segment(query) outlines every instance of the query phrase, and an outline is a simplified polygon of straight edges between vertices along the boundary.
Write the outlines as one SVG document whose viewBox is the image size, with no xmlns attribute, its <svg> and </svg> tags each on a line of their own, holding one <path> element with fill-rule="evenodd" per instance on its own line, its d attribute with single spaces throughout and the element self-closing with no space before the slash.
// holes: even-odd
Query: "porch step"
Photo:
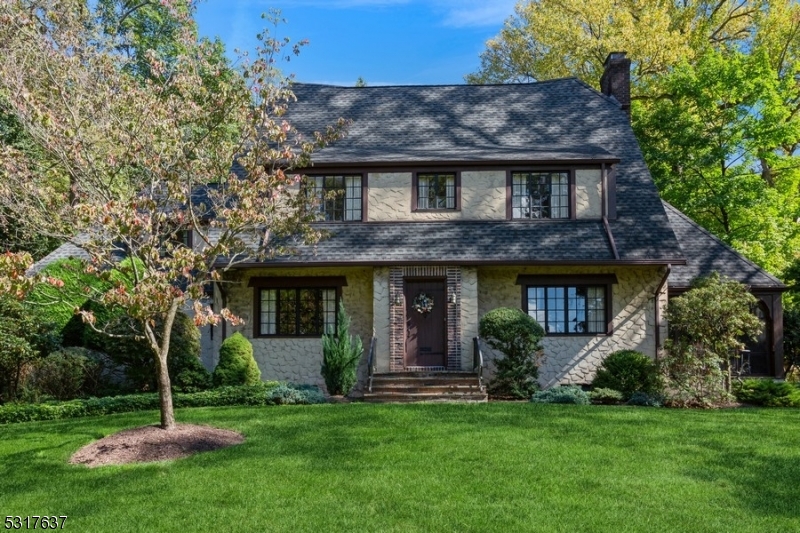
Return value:
<svg viewBox="0 0 800 533">
<path fill-rule="evenodd" d="M 401 373 L 374 374 L 372 392 L 364 392 L 364 401 L 377 403 L 396 402 L 485 402 L 488 398 L 485 388 L 480 385 L 476 374 L 467 372 L 405 372 Z"/>
</svg>

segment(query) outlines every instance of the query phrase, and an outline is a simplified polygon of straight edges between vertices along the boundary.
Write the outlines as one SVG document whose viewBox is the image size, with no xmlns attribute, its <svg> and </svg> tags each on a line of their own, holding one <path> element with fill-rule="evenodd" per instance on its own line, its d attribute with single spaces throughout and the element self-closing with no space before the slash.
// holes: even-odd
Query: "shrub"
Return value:
<svg viewBox="0 0 800 533">
<path fill-rule="evenodd" d="M 740 401 L 757 405 L 772 407 L 800 407 L 800 389 L 797 385 L 785 382 L 777 382 L 770 379 L 762 379 L 750 378 L 744 380 L 740 383 L 736 383 L 733 388 L 736 398 Z"/>
<path fill-rule="evenodd" d="M 220 348 L 219 362 L 213 374 L 213 382 L 215 386 L 236 385 L 253 385 L 259 382 L 261 377 L 260 371 L 253 356 L 253 351 L 251 343 L 241 333 L 237 332 L 225 340 Z"/>
<path fill-rule="evenodd" d="M 762 323 L 751 313 L 751 307 L 757 302 L 745 286 L 732 280 L 725 279 L 714 273 L 710 277 L 698 280 L 692 289 L 681 296 L 670 300 L 666 315 L 670 328 L 670 338 L 665 342 L 666 354 L 661 363 L 664 376 L 668 403 L 674 406 L 696 406 L 703 407 L 726 403 L 731 399 L 727 389 L 730 382 L 729 359 L 742 348 L 742 338 L 756 336 L 759 332 Z"/>
<path fill-rule="evenodd" d="M 643 354 L 637 351 L 629 350 L 621 350 L 609 354 L 602 363 L 592 383 L 593 388 L 612 389 L 621 392 L 626 401 L 635 392 L 655 393 L 661 391 L 661 385 L 656 364 Z"/>
<path fill-rule="evenodd" d="M 267 404 L 272 405 L 301 405 L 320 404 L 326 402 L 326 398 L 317 387 L 305 385 L 299 386 L 288 385 L 281 385 L 273 389 L 267 396 Z"/>
<path fill-rule="evenodd" d="M 64 402 L 54 402 L 31 404 L 10 403 L 0 407 L 0 424 L 91 416 L 147 410 L 157 410 L 159 406 L 158 393 L 140 394 L 113 397 L 81 399 Z M 260 382 L 254 386 L 225 387 L 194 393 L 177 393 L 173 395 L 174 406 L 178 408 L 244 405 L 263 406 L 270 404 L 270 391 L 280 385 L 276 382 Z M 307 403 L 320 403 L 319 398 L 325 399 L 318 390 L 316 397 L 311 391 L 303 392 Z"/>
<path fill-rule="evenodd" d="M 555 387 L 537 392 L 532 395 L 530 401 L 534 403 L 548 403 L 565 404 L 590 405 L 590 395 L 577 386 L 565 386 Z"/>
<path fill-rule="evenodd" d="M 650 394 L 640 391 L 633 393 L 626 403 L 626 405 L 652 407 L 661 407 L 663 404 L 663 396 L 656 394 Z"/>
<path fill-rule="evenodd" d="M 0 403 L 17 399 L 23 388 L 24 378 L 35 360 L 57 349 L 60 337 L 54 333 L 50 324 L 43 322 L 32 314 L 23 304 L 16 300 L 7 296 L 0 296 Z"/>
<path fill-rule="evenodd" d="M 541 349 L 541 340 L 544 336 L 544 330 L 533 318 L 518 309 L 498 308 L 488 312 L 480 319 L 479 334 L 493 348 L 503 353 L 505 357 L 495 360 L 496 370 L 493 378 L 488 385 L 489 392 L 494 395 L 527 398 L 538 389 L 538 366 Z"/>
<path fill-rule="evenodd" d="M 337 330 L 335 334 L 327 334 L 322 337 L 323 360 L 321 372 L 329 394 L 334 395 L 348 395 L 356 383 L 358 363 L 363 353 L 363 348 L 361 338 L 350 336 L 349 331 L 350 319 L 345 312 L 344 306 L 341 302 L 337 314 Z"/>
<path fill-rule="evenodd" d="M 596 404 L 615 405 L 621 404 L 626 400 L 622 392 L 608 388 L 598 388 L 589 392 L 589 396 L 592 403 Z"/>
<path fill-rule="evenodd" d="M 168 360 L 168 367 L 173 391 L 182 392 L 195 392 L 208 389 L 212 384 L 211 375 L 201 363 L 201 338 L 200 331 L 194 323 L 193 319 L 184 313 L 180 312 L 176 314 L 171 333 Z M 260 383 L 260 372 L 256 381 Z"/>
<path fill-rule="evenodd" d="M 101 364 L 97 358 L 90 357 L 86 349 L 75 347 L 67 347 L 38 360 L 34 363 L 26 386 L 37 399 L 43 396 L 59 400 L 68 400 L 96 393 L 102 370 Z"/>
</svg>

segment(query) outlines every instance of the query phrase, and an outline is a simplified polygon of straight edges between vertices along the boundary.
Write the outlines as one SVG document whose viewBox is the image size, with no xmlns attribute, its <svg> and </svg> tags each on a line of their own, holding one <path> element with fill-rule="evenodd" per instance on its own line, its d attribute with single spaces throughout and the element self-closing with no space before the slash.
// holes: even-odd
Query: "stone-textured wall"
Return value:
<svg viewBox="0 0 800 533">
<path fill-rule="evenodd" d="M 602 215 L 602 174 L 600 169 L 580 169 L 576 171 L 576 215 L 577 219 L 586 218 L 600 219 Z"/>
<path fill-rule="evenodd" d="M 365 356 L 372 335 L 373 321 L 373 268 L 311 268 L 295 269 L 271 269 L 239 271 L 235 283 L 228 284 L 228 308 L 246 321 L 245 325 L 235 327 L 228 326 L 228 337 L 238 330 L 252 342 L 255 356 L 264 380 L 282 380 L 323 385 L 320 371 L 322 361 L 321 338 L 253 338 L 254 302 L 254 289 L 247 286 L 250 278 L 260 276 L 346 276 L 348 285 L 342 288 L 342 296 L 346 311 L 351 317 L 351 334 L 360 336 L 364 344 Z"/>
<path fill-rule="evenodd" d="M 412 172 L 394 173 L 370 173 L 368 179 L 368 221 L 413 221 L 462 219 L 467 220 L 504 220 L 506 216 L 506 204 L 505 171 L 466 171 L 461 173 L 461 210 L 448 212 L 412 212 Z"/>
<path fill-rule="evenodd" d="M 374 322 L 373 326 L 375 331 L 377 340 L 376 351 L 377 371 L 382 373 L 389 372 L 390 368 L 390 310 L 391 304 L 389 278 L 389 268 L 386 267 L 374 268 L 373 289 L 373 312 Z"/>
<path fill-rule="evenodd" d="M 518 268 L 478 268 L 478 310 L 480 316 L 497 307 L 521 308 L 521 286 L 515 284 L 518 274 L 563 274 L 615 273 L 619 283 L 612 286 L 613 301 L 612 305 L 613 325 L 613 335 L 581 336 L 548 336 L 543 341 L 545 358 L 540 369 L 540 384 L 545 387 L 561 384 L 582 384 L 591 382 L 602 359 L 614 351 L 624 349 L 638 350 L 652 358 L 655 354 L 655 306 L 654 293 L 663 276 L 663 272 L 656 267 L 605 269 L 598 267 L 534 267 Z M 498 355 L 484 344 L 484 353 L 488 359 L 495 359 Z"/>
<path fill-rule="evenodd" d="M 462 355 L 461 362 L 462 370 L 471 370 L 473 362 L 473 340 L 478 334 L 478 280 L 477 269 L 474 267 L 461 267 L 461 278 L 462 282 L 461 293 Z"/>
</svg>

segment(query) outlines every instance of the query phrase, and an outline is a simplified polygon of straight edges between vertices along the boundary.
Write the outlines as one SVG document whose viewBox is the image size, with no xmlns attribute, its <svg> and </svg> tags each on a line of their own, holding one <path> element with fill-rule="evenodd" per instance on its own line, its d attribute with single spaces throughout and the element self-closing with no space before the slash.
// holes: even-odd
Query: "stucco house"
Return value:
<svg viewBox="0 0 800 533">
<path fill-rule="evenodd" d="M 528 84 L 494 85 L 339 87 L 298 83 L 292 87 L 297 99 L 285 118 L 301 131 L 314 132 L 342 117 L 352 120 L 347 136 L 315 154 L 313 167 L 300 170 L 308 179 L 326 237 L 314 246 L 298 246 L 294 254 L 240 265 L 214 288 L 215 308 L 227 307 L 246 321 L 242 327 L 224 325 L 204 332 L 204 364 L 213 369 L 221 341 L 237 329 L 250 339 L 264 378 L 321 384 L 321 333 L 335 324 L 337 303 L 343 302 L 352 319 L 351 332 L 374 346 L 372 369 L 388 384 L 410 378 L 410 371 L 473 379 L 479 318 L 495 307 L 517 307 L 534 317 L 546 329 L 541 385 L 590 383 L 602 358 L 619 349 L 635 349 L 656 359 L 668 329 L 662 314 L 669 298 L 687 289 L 694 277 L 716 271 L 749 285 L 761 300 L 759 311 L 766 325 L 765 336 L 751 347 L 754 374 L 782 375 L 782 292 L 785 286 L 660 199 L 630 126 L 630 61 L 621 53 L 609 55 L 599 92 L 574 77 Z M 358 389 L 370 393 L 365 353 Z M 479 345 L 490 373 L 495 355 L 484 345 Z"/>
<path fill-rule="evenodd" d="M 342 300 L 352 318 L 352 331 L 368 343 L 374 337 L 374 368 L 379 374 L 405 376 L 408 371 L 472 372 L 479 317 L 499 306 L 522 308 L 545 327 L 544 360 L 540 373 L 542 386 L 590 382 L 603 357 L 618 349 L 635 349 L 656 358 L 666 333 L 663 311 L 669 297 L 687 289 L 692 278 L 716 270 L 757 288 L 768 328 L 757 372 L 776 376 L 782 373 L 781 283 L 660 200 L 629 123 L 629 61 L 624 54 L 613 54 L 607 59 L 601 93 L 573 78 L 526 84 L 498 85 L 339 87 L 295 83 L 296 101 L 286 118 L 302 131 L 320 130 L 340 117 L 353 120 L 346 137 L 315 154 L 313 167 L 302 170 L 320 198 L 319 224 L 329 235 L 315 246 L 299 247 L 295 254 L 243 265 L 216 292 L 216 305 L 228 307 L 247 321 L 240 331 L 252 340 L 256 357 L 265 378 L 320 383 L 320 334 L 334 323 L 337 303 Z M 496 355 L 482 345 L 488 360 Z M 233 330 L 229 326 L 216 342 Z"/>
</svg>

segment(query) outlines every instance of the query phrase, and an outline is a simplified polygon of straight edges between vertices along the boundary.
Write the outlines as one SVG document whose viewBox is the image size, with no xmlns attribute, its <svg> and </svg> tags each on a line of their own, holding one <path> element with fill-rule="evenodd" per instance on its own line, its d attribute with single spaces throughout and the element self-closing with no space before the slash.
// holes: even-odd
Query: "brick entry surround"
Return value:
<svg viewBox="0 0 800 533">
<path fill-rule="evenodd" d="M 456 371 L 461 370 L 461 271 L 460 267 L 439 266 L 426 266 L 424 267 L 399 267 L 391 268 L 389 273 L 390 303 L 390 371 L 399 372 L 404 370 L 406 323 L 406 303 L 404 299 L 404 279 L 409 278 L 446 278 L 447 292 L 447 370 Z M 402 302 L 396 306 L 397 301 Z"/>
</svg>

